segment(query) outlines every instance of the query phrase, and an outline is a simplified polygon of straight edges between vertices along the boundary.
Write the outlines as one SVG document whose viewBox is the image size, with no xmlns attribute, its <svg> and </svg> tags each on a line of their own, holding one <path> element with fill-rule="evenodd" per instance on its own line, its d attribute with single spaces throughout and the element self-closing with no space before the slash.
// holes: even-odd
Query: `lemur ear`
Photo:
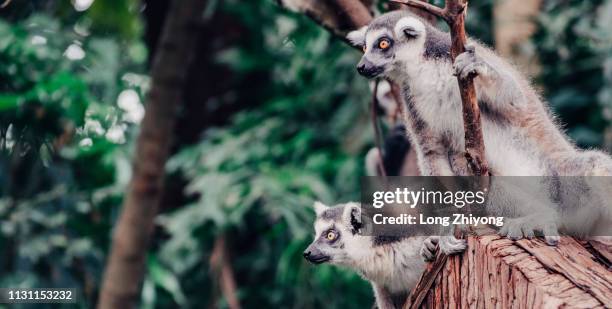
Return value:
<svg viewBox="0 0 612 309">
<path fill-rule="evenodd" d="M 360 29 L 352 31 L 347 34 L 347 38 L 351 44 L 355 46 L 362 47 L 365 43 L 365 37 L 367 29 L 367 25 L 360 28 Z"/>
<path fill-rule="evenodd" d="M 344 223 L 351 228 L 352 233 L 355 234 L 359 232 L 363 225 L 361 215 L 361 208 L 360 204 L 356 203 L 349 203 L 344 206 L 343 217 Z"/>
<path fill-rule="evenodd" d="M 420 36 L 425 33 L 425 26 L 422 21 L 414 17 L 402 17 L 396 24 L 395 29 L 394 27 L 395 34 L 398 38 L 402 37 L 410 39 L 416 38 Z"/>
<path fill-rule="evenodd" d="M 313 206 L 314 209 L 317 216 L 318 216 L 323 213 L 323 212 L 329 208 L 329 206 L 327 206 L 324 204 L 318 201 L 316 201 Z"/>
</svg>

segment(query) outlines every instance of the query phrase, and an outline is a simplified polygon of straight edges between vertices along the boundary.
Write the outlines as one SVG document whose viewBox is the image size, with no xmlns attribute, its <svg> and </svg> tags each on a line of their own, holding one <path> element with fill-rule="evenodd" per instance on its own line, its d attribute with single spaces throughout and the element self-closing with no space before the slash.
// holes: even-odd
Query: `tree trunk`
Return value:
<svg viewBox="0 0 612 309">
<path fill-rule="evenodd" d="M 503 56 L 512 59 L 515 64 L 523 71 L 531 76 L 537 76 L 539 69 L 537 58 L 532 52 L 527 51 L 525 45 L 536 30 L 537 26 L 535 20 L 540 10 L 542 4 L 542 0 L 525 0 L 521 1 L 521 5 L 517 5 L 516 1 L 509 0 L 495 1 L 493 13 L 494 19 L 495 48 L 498 53 Z"/>
<path fill-rule="evenodd" d="M 205 4 L 205 0 L 177 0 L 172 2 L 160 42 L 157 48 L 151 71 L 151 88 L 146 101 L 146 111 L 136 145 L 133 174 L 113 236 L 113 242 L 105 273 L 99 301 L 98 308 L 131 308 L 136 306 L 144 273 L 144 263 L 154 219 L 160 199 L 166 161 L 171 143 L 172 130 L 175 123 L 176 112 L 181 100 L 182 88 L 187 70 L 192 56 Z"/>
<path fill-rule="evenodd" d="M 442 270 L 433 279 L 433 284 L 430 288 L 422 289 L 423 284 L 428 278 L 428 272 L 425 272 L 405 308 L 589 308 L 603 308 L 612 306 L 612 275 L 609 257 L 611 244 L 598 242 L 579 242 L 569 237 L 562 237 L 558 247 L 547 246 L 542 240 L 520 240 L 515 242 L 496 235 L 486 234 L 481 236 L 475 235 L 468 237 L 468 249 L 463 254 L 449 257 L 442 266 Z M 415 301 L 418 295 L 422 296 L 420 301 Z"/>
</svg>

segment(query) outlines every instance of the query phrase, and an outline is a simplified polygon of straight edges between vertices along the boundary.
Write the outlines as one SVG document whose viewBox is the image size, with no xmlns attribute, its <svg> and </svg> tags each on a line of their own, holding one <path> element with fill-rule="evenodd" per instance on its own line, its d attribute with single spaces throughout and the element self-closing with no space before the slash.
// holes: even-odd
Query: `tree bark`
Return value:
<svg viewBox="0 0 612 309">
<path fill-rule="evenodd" d="M 431 264 L 429 268 L 440 267 L 442 271 L 432 278 L 426 270 L 413 294 L 404 308 L 586 308 L 602 308 L 612 306 L 612 276 L 609 259 L 598 257 L 599 249 L 586 243 L 579 242 L 570 237 L 562 237 L 557 247 L 548 246 L 541 240 L 520 240 L 515 242 L 491 233 L 491 229 L 481 231 L 482 235 L 472 235 L 468 237 L 468 250 L 455 258 L 449 259 L 442 264 Z M 430 288 L 424 288 L 424 283 L 428 280 L 433 282 Z M 610 243 L 607 248 L 603 251 L 609 251 Z"/>
<path fill-rule="evenodd" d="M 240 309 L 241 306 L 237 296 L 237 286 L 235 281 L 233 269 L 231 265 L 229 253 L 227 249 L 225 235 L 219 235 L 216 240 L 211 254 L 209 263 L 211 267 L 212 274 L 214 282 L 218 282 L 221 292 L 227 303 L 227 307 L 231 309 Z"/>
<path fill-rule="evenodd" d="M 367 7 L 361 2 L 352 0 L 332 0 L 333 3 L 340 9 L 338 15 L 342 15 L 346 16 L 349 21 L 351 26 L 356 29 L 364 26 L 368 24 L 372 20 L 372 16 L 369 11 Z"/>
<path fill-rule="evenodd" d="M 367 24 L 372 19 L 369 9 L 372 1 L 348 0 L 336 0 L 330 1 L 308 0 L 278 0 L 279 4 L 293 11 L 299 12 L 304 14 L 329 31 L 346 42 L 345 36 L 347 32 Z"/>
<path fill-rule="evenodd" d="M 163 180 L 177 109 L 181 101 L 182 88 L 190 61 L 193 57 L 193 52 L 205 4 L 205 0 L 177 0 L 172 2 L 164 28 L 161 40 L 157 48 L 151 71 L 151 88 L 146 100 L 146 110 L 137 142 L 133 168 L 133 174 L 113 236 L 112 245 L 104 276 L 98 308 L 134 308 L 138 301 L 145 267 L 144 263 L 154 219 L 159 205 Z"/>
</svg>

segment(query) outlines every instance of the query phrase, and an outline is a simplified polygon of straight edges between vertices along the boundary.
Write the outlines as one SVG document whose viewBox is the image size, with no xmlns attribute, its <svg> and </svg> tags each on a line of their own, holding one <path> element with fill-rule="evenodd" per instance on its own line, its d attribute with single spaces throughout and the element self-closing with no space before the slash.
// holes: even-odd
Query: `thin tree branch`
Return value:
<svg viewBox="0 0 612 309">
<path fill-rule="evenodd" d="M 429 292 L 435 281 L 438 275 L 444 267 L 448 259 L 447 255 L 439 252 L 434 262 L 430 263 L 427 270 L 423 273 L 419 280 L 417 284 L 417 288 L 412 292 L 410 297 L 404 305 L 403 307 L 409 309 L 417 309 L 422 307 L 421 305 L 423 301 Z"/>
<path fill-rule="evenodd" d="M 340 13 L 346 16 L 351 23 L 352 26 L 356 29 L 367 25 L 371 21 L 372 17 L 368 9 L 362 2 L 353 0 L 331 0 L 337 7 L 341 9 Z"/>
<path fill-rule="evenodd" d="M 436 16 L 445 20 L 446 20 L 447 16 L 446 17 L 447 13 L 445 9 L 433 5 L 421 0 L 390 0 L 390 2 L 407 5 L 411 7 L 412 7 L 424 10 Z"/>
<path fill-rule="evenodd" d="M 215 275 L 215 279 L 219 282 L 219 286 L 224 297 L 227 303 L 228 308 L 233 309 L 240 309 L 241 306 L 237 296 L 237 286 L 235 281 L 233 269 L 229 260 L 229 256 L 224 235 L 219 235 L 216 240 L 210 258 L 210 265 Z"/>
</svg>

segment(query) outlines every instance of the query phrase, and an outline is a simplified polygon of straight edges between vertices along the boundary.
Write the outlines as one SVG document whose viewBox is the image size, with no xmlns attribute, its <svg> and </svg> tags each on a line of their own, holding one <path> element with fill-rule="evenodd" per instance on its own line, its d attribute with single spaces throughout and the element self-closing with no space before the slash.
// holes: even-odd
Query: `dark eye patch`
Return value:
<svg viewBox="0 0 612 309">
<path fill-rule="evenodd" d="M 341 235 L 341 234 L 336 228 L 335 230 L 335 226 L 332 226 L 332 227 L 322 232 L 322 233 L 320 236 L 320 238 L 326 241 L 331 244 L 335 243 L 336 242 L 340 239 Z M 337 236 L 332 240 L 328 240 L 327 237 L 328 233 L 329 233 L 332 232 Z"/>
<path fill-rule="evenodd" d="M 323 232 L 322 230 L 320 237 L 325 238 L 327 234 L 331 231 L 335 232 L 337 231 L 334 224 L 333 226 L 332 224 L 332 226 L 327 229 L 326 228 Z"/>
<path fill-rule="evenodd" d="M 393 45 L 393 43 L 394 43 L 392 39 L 386 36 L 382 36 L 376 41 L 375 46 L 377 49 L 385 51 L 389 50 Z M 383 48 L 382 49 L 381 44 L 386 41 L 388 44 L 389 45 L 385 48 Z"/>
</svg>

